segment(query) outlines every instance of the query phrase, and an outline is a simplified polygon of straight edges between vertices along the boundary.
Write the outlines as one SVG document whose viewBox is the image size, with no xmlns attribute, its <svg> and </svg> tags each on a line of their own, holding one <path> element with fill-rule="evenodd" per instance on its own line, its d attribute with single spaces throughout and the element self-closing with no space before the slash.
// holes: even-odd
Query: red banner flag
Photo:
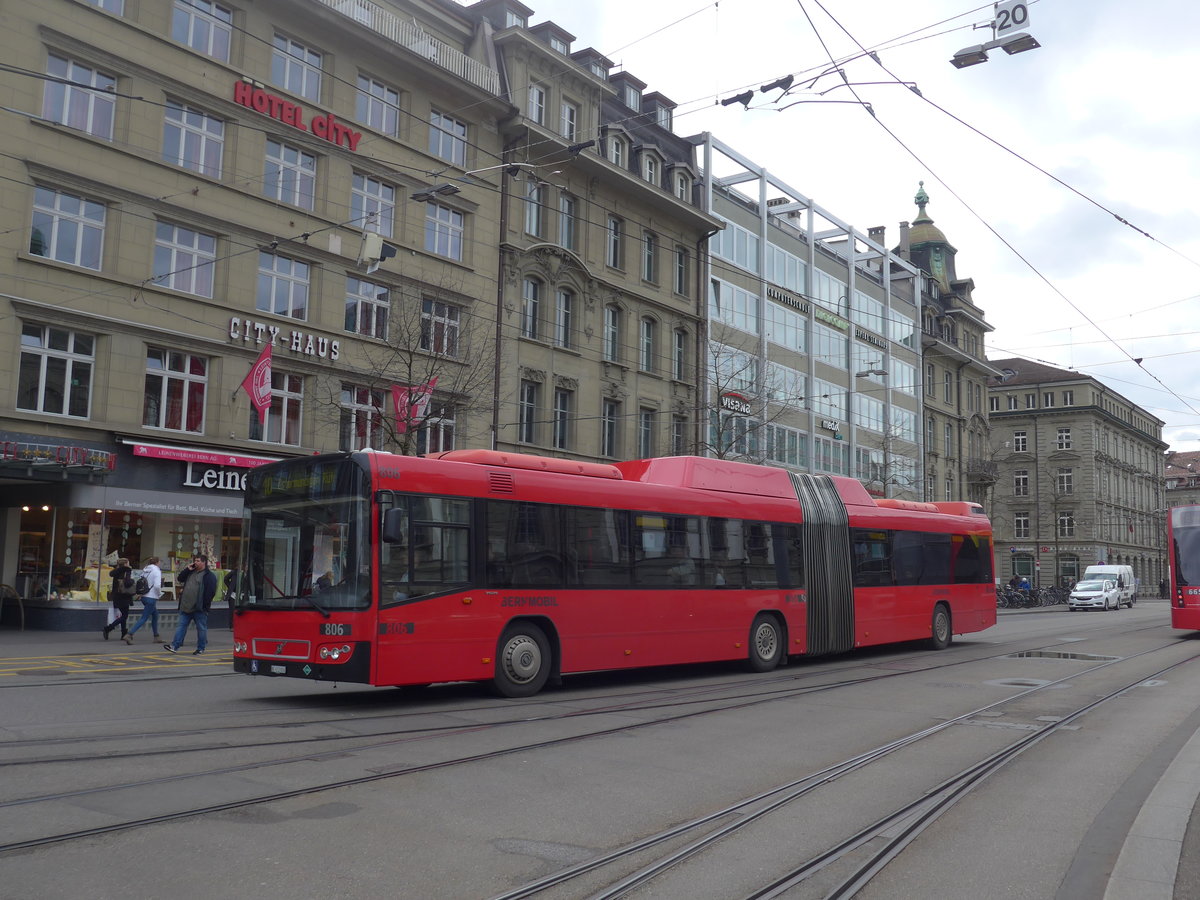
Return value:
<svg viewBox="0 0 1200 900">
<path fill-rule="evenodd" d="M 271 404 L 271 376 L 272 344 L 267 343 L 240 386 L 246 391 L 252 405 L 257 410 L 260 425 L 265 423 L 266 414 Z"/>
<path fill-rule="evenodd" d="M 412 387 L 396 385 L 392 387 L 393 404 L 395 413 L 396 428 L 397 434 L 406 434 L 412 425 L 414 420 L 420 419 L 424 414 L 438 379 L 435 375 L 428 383 L 419 387 Z"/>
</svg>

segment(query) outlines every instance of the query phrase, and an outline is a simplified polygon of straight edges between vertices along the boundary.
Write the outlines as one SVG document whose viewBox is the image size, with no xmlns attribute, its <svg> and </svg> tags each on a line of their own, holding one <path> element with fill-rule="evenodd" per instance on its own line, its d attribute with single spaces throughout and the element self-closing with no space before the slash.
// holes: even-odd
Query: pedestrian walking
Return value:
<svg viewBox="0 0 1200 900">
<path fill-rule="evenodd" d="M 1168 593 L 1167 584 L 1165 579 L 1160 579 L 1159 586 L 1159 598 L 1163 599 L 1167 598 Z"/>
<path fill-rule="evenodd" d="M 215 572 L 208 568 L 208 556 L 199 554 L 194 556 L 191 565 L 180 571 L 176 579 L 179 586 L 179 624 L 172 641 L 163 645 L 164 649 L 175 654 L 183 644 L 190 623 L 195 622 L 197 634 L 197 648 L 192 655 L 201 655 L 205 652 L 207 641 L 207 615 L 217 590 L 217 578 Z"/>
<path fill-rule="evenodd" d="M 151 556 L 144 561 L 142 578 L 146 581 L 145 585 L 138 585 L 145 588 L 144 592 L 136 593 L 143 605 L 143 611 L 139 619 L 123 638 L 128 645 L 133 643 L 133 636 L 148 620 L 152 622 L 153 640 L 161 640 L 158 630 L 159 622 L 157 602 L 161 595 L 162 585 L 162 574 L 159 566 L 160 558 L 156 556 Z"/>
<path fill-rule="evenodd" d="M 126 638 L 128 631 L 128 619 L 130 607 L 134 596 L 134 580 L 132 574 L 132 569 L 127 558 L 120 558 L 111 572 L 113 586 L 110 593 L 112 606 L 116 609 L 118 618 L 106 625 L 103 631 L 104 640 L 108 640 L 111 632 L 119 626 L 122 639 Z"/>
</svg>

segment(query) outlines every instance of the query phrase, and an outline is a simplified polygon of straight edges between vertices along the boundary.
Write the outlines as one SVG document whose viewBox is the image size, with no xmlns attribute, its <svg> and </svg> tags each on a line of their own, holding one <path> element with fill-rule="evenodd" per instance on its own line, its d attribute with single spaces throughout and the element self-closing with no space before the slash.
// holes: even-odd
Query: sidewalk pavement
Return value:
<svg viewBox="0 0 1200 900">
<path fill-rule="evenodd" d="M 132 646 L 121 640 L 118 628 L 105 641 L 100 630 L 85 632 L 72 631 L 0 629 L 0 659 L 31 658 L 100 653 L 107 651 L 127 653 L 142 651 L 161 651 L 163 643 L 169 642 L 173 638 L 174 628 L 160 632 L 161 640 L 155 641 L 148 624 L 136 633 Z M 208 647 L 206 652 L 232 653 L 232 630 L 226 627 L 216 628 L 210 627 L 208 631 Z M 196 634 L 194 625 L 188 631 L 183 645 L 189 653 L 195 648 Z"/>
</svg>

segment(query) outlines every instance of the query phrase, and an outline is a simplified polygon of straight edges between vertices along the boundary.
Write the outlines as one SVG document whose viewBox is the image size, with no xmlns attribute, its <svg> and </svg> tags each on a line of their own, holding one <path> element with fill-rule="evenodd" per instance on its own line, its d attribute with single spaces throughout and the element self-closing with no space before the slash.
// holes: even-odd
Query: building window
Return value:
<svg viewBox="0 0 1200 900">
<path fill-rule="evenodd" d="M 536 436 L 538 397 L 539 385 L 535 382 L 527 380 L 522 380 L 520 386 L 518 410 L 518 441 L 524 443 L 534 443 Z"/>
<path fill-rule="evenodd" d="M 671 454 L 677 456 L 686 455 L 688 451 L 688 423 L 686 418 L 681 416 L 673 416 L 671 424 Z"/>
<path fill-rule="evenodd" d="M 530 182 L 527 188 L 525 204 L 525 232 L 532 236 L 541 238 L 543 232 L 543 216 L 546 188 L 538 182 Z"/>
<path fill-rule="evenodd" d="M 172 16 L 172 39 L 198 52 L 224 62 L 229 62 L 233 15 L 231 10 L 207 0 L 175 0 Z"/>
<path fill-rule="evenodd" d="M 661 182 L 661 167 L 659 159 L 648 153 L 644 155 L 643 176 L 646 181 L 656 186 L 660 186 Z"/>
<path fill-rule="evenodd" d="M 166 103 L 164 127 L 163 157 L 166 162 L 194 171 L 211 178 L 220 178 L 222 170 L 222 161 L 224 134 L 224 122 L 196 108 L 168 99 Z"/>
<path fill-rule="evenodd" d="M 455 305 L 427 298 L 422 303 L 421 335 L 420 342 L 421 349 L 427 352 L 450 358 L 458 358 L 461 316 L 462 308 Z"/>
<path fill-rule="evenodd" d="M 563 248 L 576 250 L 577 214 L 577 201 L 573 196 L 564 193 L 559 196 L 559 243 Z"/>
<path fill-rule="evenodd" d="M 933 364 L 926 364 L 925 394 L 929 397 L 935 399 L 936 395 L 935 368 Z"/>
<path fill-rule="evenodd" d="M 608 155 L 611 162 L 619 168 L 625 168 L 627 156 L 627 144 L 623 138 L 616 136 L 610 136 L 608 143 Z"/>
<path fill-rule="evenodd" d="M 606 306 L 604 312 L 603 349 L 603 358 L 607 361 L 616 362 L 620 361 L 620 342 L 621 338 L 620 329 L 621 316 L 619 308 L 613 306 Z"/>
<path fill-rule="evenodd" d="M 944 427 L 944 448 L 946 456 L 955 456 L 954 447 L 954 426 L 948 422 Z"/>
<path fill-rule="evenodd" d="M 1057 534 L 1059 538 L 1073 538 L 1075 535 L 1075 521 L 1073 515 L 1073 510 L 1059 510 L 1057 517 Z"/>
<path fill-rule="evenodd" d="M 642 277 L 645 281 L 652 282 L 656 281 L 657 238 L 653 233 L 644 231 L 642 257 Z"/>
<path fill-rule="evenodd" d="M 1036 408 L 1036 393 L 1027 393 L 1025 396 L 1025 408 L 1030 409 Z"/>
<path fill-rule="evenodd" d="M 1060 495 L 1073 494 L 1073 469 L 1069 467 L 1059 467 L 1057 473 L 1057 491 Z"/>
<path fill-rule="evenodd" d="M 554 449 L 565 450 L 569 449 L 570 439 L 570 423 L 574 400 L 574 392 L 566 389 L 556 389 L 554 397 L 553 440 Z"/>
<path fill-rule="evenodd" d="M 568 348 L 572 346 L 574 321 L 574 295 L 570 290 L 560 289 L 556 293 L 555 316 L 555 342 L 559 347 Z"/>
<path fill-rule="evenodd" d="M 261 251 L 257 281 L 256 308 L 260 311 L 303 320 L 307 318 L 310 269 L 308 263 Z"/>
<path fill-rule="evenodd" d="M 546 93 L 545 89 L 540 86 L 535 84 L 529 85 L 527 115 L 537 124 L 541 125 L 545 125 Z"/>
<path fill-rule="evenodd" d="M 606 262 L 609 267 L 620 268 L 623 261 L 623 240 L 622 235 L 623 223 L 620 218 L 609 216 L 608 221 L 606 247 Z"/>
<path fill-rule="evenodd" d="M 569 44 L 561 38 L 555 36 L 551 36 L 549 42 L 552 49 L 564 55 L 569 55 Z"/>
<path fill-rule="evenodd" d="M 1054 407 L 1054 392 L 1045 392 L 1043 395 L 1043 407 L 1048 408 Z"/>
<path fill-rule="evenodd" d="M 274 140 L 267 140 L 263 188 L 266 196 L 278 201 L 310 210 L 314 209 L 316 166 L 316 157 L 297 148 Z"/>
<path fill-rule="evenodd" d="M 676 294 L 687 295 L 688 291 L 688 275 L 690 267 L 690 258 L 689 251 L 682 247 L 677 247 L 675 251 L 674 279 L 673 288 Z"/>
<path fill-rule="evenodd" d="M 688 335 L 684 330 L 678 329 L 673 332 L 672 367 L 672 377 L 678 381 L 686 381 L 686 368 Z"/>
<path fill-rule="evenodd" d="M 937 451 L 936 442 L 936 420 L 931 416 L 927 419 L 926 426 L 926 447 L 927 451 L 933 453 Z"/>
<path fill-rule="evenodd" d="M 156 238 L 154 252 L 154 281 L 171 289 L 209 298 L 213 297 L 217 237 L 171 223 L 157 222 L 156 227 Z"/>
<path fill-rule="evenodd" d="M 577 104 L 565 100 L 561 103 L 560 122 L 560 133 L 569 143 L 574 143 L 578 136 L 579 108 Z"/>
<path fill-rule="evenodd" d="M 271 377 L 271 402 L 262 423 L 255 407 L 250 408 L 249 440 L 296 446 L 300 445 L 303 389 L 303 380 L 301 376 L 273 370 Z"/>
<path fill-rule="evenodd" d="M 124 11 L 124 0 L 84 0 L 93 6 L 101 10 L 117 15 L 123 15 Z"/>
<path fill-rule="evenodd" d="M 1013 436 L 1013 451 L 1020 453 L 1028 452 L 1028 439 L 1027 432 L 1023 431 L 1014 431 Z"/>
<path fill-rule="evenodd" d="M 390 310 L 389 288 L 351 276 L 347 280 L 345 304 L 345 331 L 382 340 L 387 339 Z"/>
<path fill-rule="evenodd" d="M 341 387 L 341 395 L 339 417 L 339 449 L 343 451 L 356 451 L 368 448 L 381 449 L 384 444 L 384 395 L 382 391 L 359 385 L 343 383 Z"/>
<path fill-rule="evenodd" d="M 1063 406 L 1073 406 L 1074 404 L 1073 390 L 1063 390 Z"/>
<path fill-rule="evenodd" d="M 366 175 L 355 173 L 352 179 L 351 208 L 351 221 L 366 231 L 374 232 L 386 237 L 392 236 L 395 205 L 395 188 L 390 184 Z"/>
<path fill-rule="evenodd" d="M 952 403 L 954 399 L 954 380 L 953 373 L 948 370 L 943 373 L 943 400 L 947 403 Z"/>
<path fill-rule="evenodd" d="M 688 203 L 691 203 L 692 184 L 690 176 L 685 173 L 680 172 L 675 174 L 674 181 L 675 188 L 674 193 L 681 200 Z"/>
<path fill-rule="evenodd" d="M 1017 395 L 1007 395 L 1007 406 L 1010 411 L 1019 409 L 1019 399 Z"/>
<path fill-rule="evenodd" d="M 208 361 L 205 357 L 156 348 L 147 348 L 142 425 L 146 427 L 188 432 L 200 434 L 204 432 Z"/>
<path fill-rule="evenodd" d="M 531 278 L 525 278 L 523 283 L 520 334 L 524 338 L 535 339 L 539 338 L 539 326 L 542 285 L 538 280 Z"/>
<path fill-rule="evenodd" d="M 619 441 L 620 401 L 606 398 L 602 400 L 601 417 L 600 455 L 611 458 L 617 456 Z"/>
<path fill-rule="evenodd" d="M 434 110 L 431 113 L 430 138 L 430 153 L 455 165 L 465 167 L 467 127 L 466 123 Z"/>
<path fill-rule="evenodd" d="M 462 213 L 429 201 L 426 205 L 425 230 L 425 249 L 432 253 L 457 260 L 463 260 L 464 217 Z"/>
<path fill-rule="evenodd" d="M 1058 450 L 1068 450 L 1072 449 L 1072 437 L 1070 427 L 1061 427 L 1057 429 L 1057 439 L 1056 446 Z"/>
<path fill-rule="evenodd" d="M 655 111 L 656 124 L 660 127 L 668 131 L 672 129 L 673 119 L 673 111 L 670 107 L 659 106 Z"/>
<path fill-rule="evenodd" d="M 85 418 L 90 415 L 90 391 L 95 352 L 95 336 L 54 327 L 24 322 L 22 326 L 17 398 L 17 409 L 49 414 Z"/>
<path fill-rule="evenodd" d="M 654 439 L 658 411 L 642 407 L 639 411 L 638 422 L 638 453 L 640 458 L 649 458 L 655 456 Z"/>
<path fill-rule="evenodd" d="M 76 61 L 49 54 L 46 72 L 50 78 L 46 80 L 41 117 L 94 136 L 108 140 L 113 138 L 116 78 Z"/>
<path fill-rule="evenodd" d="M 391 87 L 363 75 L 358 75 L 358 92 L 356 100 L 356 117 L 358 121 L 375 130 L 391 136 L 398 135 L 399 109 L 399 92 Z"/>
<path fill-rule="evenodd" d="M 954 497 L 954 484 L 953 477 L 948 474 L 945 479 L 945 483 L 944 500 L 948 502 L 953 501 Z"/>
<path fill-rule="evenodd" d="M 428 408 L 424 422 L 417 433 L 417 454 L 425 454 L 443 452 L 455 449 L 456 412 L 453 406 L 445 404 Z"/>
<path fill-rule="evenodd" d="M 33 216 L 29 250 L 31 254 L 86 268 L 97 270 L 101 269 L 106 212 L 105 204 L 78 195 L 39 186 L 35 187 Z"/>
<path fill-rule="evenodd" d="M 1028 511 L 1020 511 L 1013 514 L 1013 527 L 1015 539 L 1028 539 L 1030 536 L 1030 519 Z"/>
<path fill-rule="evenodd" d="M 271 67 L 271 78 L 274 83 L 294 94 L 316 102 L 320 102 L 322 56 L 299 42 L 275 33 Z"/>
<path fill-rule="evenodd" d="M 1028 470 L 1014 470 L 1014 488 L 1013 492 L 1015 496 L 1029 496 L 1029 477 Z"/>
<path fill-rule="evenodd" d="M 627 84 L 624 90 L 624 100 L 626 105 L 636 111 L 640 111 L 641 107 L 641 93 L 639 89 Z"/>
<path fill-rule="evenodd" d="M 656 369 L 656 321 L 647 317 L 641 320 L 639 345 L 640 349 L 639 358 L 640 370 L 653 373 Z"/>
<path fill-rule="evenodd" d="M 989 396 L 989 412 L 1000 412 L 1000 398 L 997 396 Z"/>
</svg>

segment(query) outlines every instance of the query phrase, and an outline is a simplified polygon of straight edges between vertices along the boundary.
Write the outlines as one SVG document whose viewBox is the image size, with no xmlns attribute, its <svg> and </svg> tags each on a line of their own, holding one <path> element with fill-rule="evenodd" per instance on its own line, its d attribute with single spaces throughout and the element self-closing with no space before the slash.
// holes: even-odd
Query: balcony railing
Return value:
<svg viewBox="0 0 1200 900">
<path fill-rule="evenodd" d="M 466 81 L 496 95 L 500 92 L 498 72 L 471 58 L 461 51 L 428 34 L 413 21 L 404 20 L 369 0 L 317 0 L 322 4 L 342 14 L 397 44 L 410 50 Z"/>
<path fill-rule="evenodd" d="M 994 461 L 985 459 L 968 459 L 965 464 L 965 473 L 969 481 L 977 483 L 994 483 L 998 477 L 998 463 Z"/>
</svg>

